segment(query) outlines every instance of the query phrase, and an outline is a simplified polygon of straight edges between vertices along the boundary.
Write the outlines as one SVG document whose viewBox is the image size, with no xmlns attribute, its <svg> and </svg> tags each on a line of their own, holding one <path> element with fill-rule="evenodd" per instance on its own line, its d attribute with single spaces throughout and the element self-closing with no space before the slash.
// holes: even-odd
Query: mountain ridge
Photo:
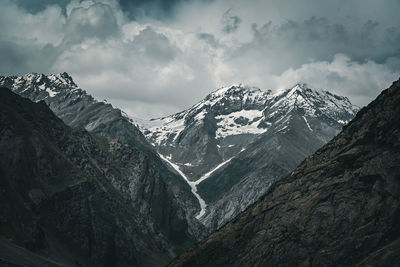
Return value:
<svg viewBox="0 0 400 267">
<path fill-rule="evenodd" d="M 400 215 L 399 203 L 400 195 L 400 79 L 385 90 L 371 103 L 359 111 L 356 116 L 340 133 L 324 146 L 308 157 L 290 174 L 283 179 L 274 183 L 266 194 L 231 221 L 195 247 L 176 258 L 169 266 L 205 266 L 209 264 L 221 266 L 285 266 L 289 265 L 302 266 L 316 265 L 321 266 L 363 266 L 374 265 L 393 266 L 397 264 L 400 257 L 400 234 L 398 226 Z"/>
</svg>

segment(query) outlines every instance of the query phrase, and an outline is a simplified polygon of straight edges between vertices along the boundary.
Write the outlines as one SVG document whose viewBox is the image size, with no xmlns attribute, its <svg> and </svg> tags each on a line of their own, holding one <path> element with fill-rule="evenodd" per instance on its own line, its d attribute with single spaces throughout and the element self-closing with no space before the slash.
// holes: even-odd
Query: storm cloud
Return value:
<svg viewBox="0 0 400 267">
<path fill-rule="evenodd" d="M 178 111 L 193 104 L 218 87 L 241 83 L 272 90 L 289 87 L 298 82 L 308 83 L 312 87 L 325 89 L 347 96 L 355 103 L 361 106 L 366 104 L 394 80 L 400 77 L 400 19 L 397 13 L 400 8 L 400 0 L 353 0 L 345 2 L 309 0 L 295 1 L 280 1 L 200 0 L 138 0 L 134 1 L 116 0 L 73 0 L 53 1 L 3 0 L 0 12 L 0 75 L 17 75 L 29 72 L 52 73 L 65 71 L 71 74 L 79 86 L 100 99 L 106 99 L 125 110 L 130 116 L 143 117 L 155 117 Z"/>
</svg>

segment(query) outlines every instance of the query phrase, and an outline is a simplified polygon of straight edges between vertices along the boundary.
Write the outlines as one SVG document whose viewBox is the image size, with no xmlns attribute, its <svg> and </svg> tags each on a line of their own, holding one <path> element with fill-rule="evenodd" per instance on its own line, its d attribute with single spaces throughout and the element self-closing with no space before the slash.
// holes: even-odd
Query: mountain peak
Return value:
<svg viewBox="0 0 400 267">
<path fill-rule="evenodd" d="M 244 84 L 240 83 L 238 84 L 234 84 L 234 85 L 222 87 L 214 91 L 205 98 L 212 98 L 216 97 L 227 96 L 237 93 L 243 93 L 241 94 L 250 93 L 258 93 L 263 91 L 260 88 L 243 85 Z"/>
<path fill-rule="evenodd" d="M 310 89 L 309 85 L 306 83 L 300 82 L 298 83 L 294 86 L 292 88 L 303 90 L 308 89 Z"/>
<path fill-rule="evenodd" d="M 73 80 L 71 76 L 67 72 L 56 74 L 51 74 L 47 75 L 35 73 L 28 73 L 21 76 L 0 76 L 0 85 L 4 86 L 19 94 L 29 97 L 31 93 L 34 94 L 37 101 L 45 99 L 49 97 L 51 98 L 64 91 L 70 91 L 78 89 L 78 87 Z"/>
<path fill-rule="evenodd" d="M 55 81 L 62 84 L 66 86 L 68 86 L 72 88 L 76 88 L 78 87 L 75 83 L 72 78 L 68 73 L 64 72 L 63 73 L 57 74 L 51 74 L 48 76 L 47 76 L 50 80 Z"/>
</svg>

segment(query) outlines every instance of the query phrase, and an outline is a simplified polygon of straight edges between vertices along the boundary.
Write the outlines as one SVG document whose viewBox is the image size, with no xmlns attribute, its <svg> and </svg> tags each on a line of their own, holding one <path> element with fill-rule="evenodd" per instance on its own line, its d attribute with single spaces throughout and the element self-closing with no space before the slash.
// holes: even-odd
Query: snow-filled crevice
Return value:
<svg viewBox="0 0 400 267">
<path fill-rule="evenodd" d="M 196 215 L 196 219 L 200 219 L 205 213 L 207 205 L 204 200 L 197 192 L 197 188 L 198 184 L 199 184 L 208 178 L 216 171 L 222 167 L 229 162 L 232 158 L 229 159 L 221 163 L 210 171 L 205 174 L 195 181 L 190 181 L 186 175 L 180 170 L 179 166 L 171 161 L 166 157 L 159 153 L 158 153 L 161 159 L 165 161 L 178 172 L 181 176 L 188 184 L 191 188 L 191 190 L 195 197 L 198 199 L 200 206 L 201 209 L 198 215 Z"/>
</svg>

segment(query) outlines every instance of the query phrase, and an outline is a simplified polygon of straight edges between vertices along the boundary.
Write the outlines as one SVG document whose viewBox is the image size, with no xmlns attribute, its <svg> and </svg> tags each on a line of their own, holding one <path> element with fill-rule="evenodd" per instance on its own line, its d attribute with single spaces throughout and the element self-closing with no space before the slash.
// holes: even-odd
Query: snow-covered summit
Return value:
<svg viewBox="0 0 400 267">
<path fill-rule="evenodd" d="M 243 151 L 249 143 L 268 131 L 283 132 L 294 129 L 311 132 L 324 142 L 328 139 L 353 117 L 358 109 L 346 97 L 338 96 L 327 91 L 311 89 L 307 84 L 299 83 L 291 88 L 278 91 L 264 90 L 254 87 L 245 86 L 241 84 L 220 88 L 212 92 L 203 99 L 188 109 L 173 115 L 140 123 L 147 138 L 158 150 L 162 154 L 167 156 L 175 163 L 184 165 L 189 177 L 191 173 L 195 176 L 204 173 L 214 165 L 230 158 Z M 207 159 L 212 157 L 215 163 L 206 163 Z"/>
<path fill-rule="evenodd" d="M 41 100 L 54 97 L 61 92 L 67 90 L 80 90 L 73 80 L 71 76 L 64 72 L 65 73 L 47 75 L 35 73 L 30 73 L 20 76 L 0 76 L 0 85 L 8 87 L 15 92 L 22 95 L 26 94 L 35 95 L 37 100 Z"/>
<path fill-rule="evenodd" d="M 272 97 L 268 102 L 264 113 L 268 121 L 271 121 L 273 117 L 281 117 L 289 114 L 293 111 L 297 111 L 300 114 L 314 118 L 319 117 L 324 117 L 340 124 L 345 125 L 355 114 L 359 108 L 351 103 L 347 97 L 339 96 L 324 90 L 311 89 L 308 85 L 303 83 L 304 84 L 297 84 L 291 88 L 279 92 Z"/>
<path fill-rule="evenodd" d="M 141 126 L 147 130 L 146 133 L 152 142 L 156 145 L 160 145 L 171 138 L 175 141 L 186 126 L 194 123 L 202 124 L 206 118 L 211 116 L 217 121 L 216 138 L 224 138 L 231 135 L 248 134 L 259 134 L 266 131 L 266 129 L 273 117 L 286 115 L 295 110 L 302 110 L 305 115 L 314 117 L 323 115 L 342 124 L 348 123 L 347 117 L 351 118 L 359 108 L 352 104 L 347 97 L 340 96 L 333 94 L 328 91 L 312 89 L 305 83 L 299 83 L 291 88 L 272 93 L 272 90 L 264 91 L 255 87 L 247 87 L 242 84 L 228 87 L 223 87 L 209 94 L 202 100 L 188 109 L 173 115 L 148 121 L 149 122 L 142 121 Z"/>
</svg>

